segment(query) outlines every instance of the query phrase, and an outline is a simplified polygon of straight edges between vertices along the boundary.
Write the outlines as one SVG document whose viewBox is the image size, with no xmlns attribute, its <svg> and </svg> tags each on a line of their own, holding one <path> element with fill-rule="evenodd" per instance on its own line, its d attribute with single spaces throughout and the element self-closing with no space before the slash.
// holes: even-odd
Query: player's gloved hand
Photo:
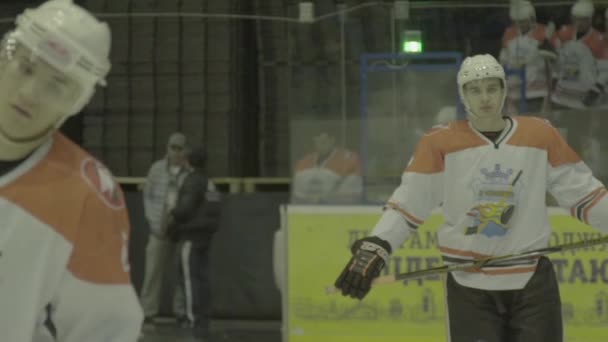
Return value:
<svg viewBox="0 0 608 342">
<path fill-rule="evenodd" d="M 584 98 L 582 102 L 585 106 L 589 107 L 595 104 L 599 98 L 603 89 L 598 87 L 598 89 L 592 89 L 588 91 Z"/>
<path fill-rule="evenodd" d="M 387 263 L 391 248 L 390 244 L 386 241 L 374 236 L 370 236 L 356 241 L 351 247 L 352 257 L 344 269 L 335 282 L 335 287 L 341 290 L 342 294 L 354 298 L 362 299 L 371 290 L 371 283 L 380 273 Z"/>
</svg>

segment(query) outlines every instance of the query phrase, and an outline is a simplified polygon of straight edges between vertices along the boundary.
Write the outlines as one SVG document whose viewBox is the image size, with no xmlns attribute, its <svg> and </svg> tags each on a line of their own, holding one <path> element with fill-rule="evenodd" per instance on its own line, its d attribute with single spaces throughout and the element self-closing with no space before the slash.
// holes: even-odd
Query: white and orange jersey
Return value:
<svg viewBox="0 0 608 342">
<path fill-rule="evenodd" d="M 608 89 L 608 39 L 607 35 L 604 35 L 603 43 L 600 55 L 597 60 L 598 74 L 598 83 L 604 87 L 604 92 L 600 101 L 600 106 L 604 108 L 608 107 L 608 93 L 607 95 Z"/>
<path fill-rule="evenodd" d="M 579 39 L 576 38 L 576 29 L 571 24 L 563 27 L 553 35 L 552 42 L 558 51 L 557 76 L 558 81 L 552 94 L 552 101 L 558 104 L 571 108 L 582 109 L 586 108 L 582 101 L 588 93 L 598 82 L 598 67 L 597 60 L 601 58 L 605 42 L 602 34 L 594 29 L 590 29 L 589 32 Z"/>
<path fill-rule="evenodd" d="M 320 161 L 317 153 L 311 153 L 300 160 L 296 163 L 292 185 L 292 190 L 293 200 L 302 202 L 323 200 L 340 202 L 341 201 L 354 201 L 359 200 L 362 193 L 362 187 L 361 168 L 359 158 L 356 153 L 340 148 L 335 148 L 325 160 Z"/>
<path fill-rule="evenodd" d="M 489 256 L 500 256 L 527 251 L 548 246 L 551 233 L 544 196 L 548 190 L 563 207 L 571 208 L 573 216 L 608 232 L 606 190 L 555 129 L 545 120 L 533 117 L 514 117 L 506 119 L 509 123 L 495 143 L 470 126 L 469 121 L 458 121 L 430 131 L 420 140 L 413 158 L 404 172 L 401 185 L 395 190 L 372 234 L 388 241 L 395 251 L 414 229 L 425 221 L 433 209 L 440 205 L 445 221 L 438 231 L 438 240 L 440 251 L 446 264 L 464 262 Z M 455 279 L 461 284 L 469 287 L 492 290 L 522 289 L 535 270 L 536 260 L 532 261 L 486 268 L 476 272 L 454 272 Z"/>
<path fill-rule="evenodd" d="M 0 333 L 2 341 L 20 342 L 45 341 L 52 335 L 56 336 L 52 341 L 72 342 L 93 341 L 137 341 L 143 314 L 130 280 L 128 257 L 129 222 L 122 191 L 105 167 L 62 135 L 56 133 L 51 140 L 38 149 L 16 168 L 0 177 L 0 310 Z"/>
<path fill-rule="evenodd" d="M 546 39 L 546 25 L 536 24 L 527 34 L 522 34 L 517 27 L 513 25 L 506 29 L 502 38 L 502 47 L 499 58 L 502 65 L 510 69 L 520 69 L 525 66 L 526 86 L 526 98 L 531 99 L 547 96 L 547 81 L 545 73 L 545 65 L 543 57 L 539 54 L 539 45 Z M 507 83 L 509 87 L 508 96 L 513 99 L 520 99 L 522 79 L 517 75 L 509 75 L 507 78 Z"/>
</svg>

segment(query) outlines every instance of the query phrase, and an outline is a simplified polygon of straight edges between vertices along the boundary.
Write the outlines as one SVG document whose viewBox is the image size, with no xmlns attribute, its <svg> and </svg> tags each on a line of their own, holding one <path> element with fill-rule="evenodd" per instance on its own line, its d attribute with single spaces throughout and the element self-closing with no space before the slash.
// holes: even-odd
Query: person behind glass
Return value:
<svg viewBox="0 0 608 342">
<path fill-rule="evenodd" d="M 149 225 L 150 232 L 146 248 L 145 274 L 140 299 L 144 312 L 144 328 L 151 328 L 154 323 L 154 318 L 159 314 L 162 290 L 166 273 L 176 260 L 175 250 L 176 246 L 167 236 L 168 215 L 175 205 L 179 187 L 189 170 L 185 157 L 187 145 L 186 137 L 182 133 L 176 132 L 171 135 L 168 140 L 166 156 L 153 164 L 148 173 L 143 191 L 145 215 Z M 186 320 L 183 305 L 183 293 L 180 287 L 175 287 L 173 299 L 173 310 L 180 324 Z"/>
<path fill-rule="evenodd" d="M 538 113 L 542 111 L 544 100 L 547 96 L 551 80 L 550 65 L 545 63 L 553 63 L 557 57 L 556 53 L 549 41 L 554 31 L 553 22 L 546 26 L 537 22 L 535 9 L 529 1 L 513 1 L 511 5 L 509 14 L 513 24 L 506 29 L 502 38 L 502 46 L 499 58 L 500 62 L 507 68 L 514 70 L 524 69 L 526 82 L 526 100 L 528 113 Z M 509 90 L 506 102 L 506 106 L 509 113 L 518 113 L 517 107 L 521 101 L 522 80 L 519 74 L 506 76 Z"/>
<path fill-rule="evenodd" d="M 595 105 L 604 90 L 598 79 L 598 72 L 597 59 L 601 59 L 604 36 L 591 26 L 594 12 L 593 3 L 589 0 L 579 0 L 571 7 L 572 24 L 561 27 L 554 35 L 551 41 L 558 51 L 557 71 L 554 76 L 558 79 L 551 97 L 552 102 L 560 109 L 585 109 Z"/>
<path fill-rule="evenodd" d="M 337 146 L 335 135 L 326 129 L 320 131 L 313 137 L 314 151 L 306 155 L 296 163 L 294 173 L 292 185 L 292 202 L 312 204 L 325 203 L 352 203 L 362 200 L 362 182 L 360 161 L 356 153 Z"/>
<path fill-rule="evenodd" d="M 207 177 L 206 168 L 206 155 L 203 149 L 198 148 L 191 151 L 187 158 L 192 171 L 186 176 L 180 189 L 176 205 L 171 212 L 167 235 L 174 241 L 179 242 L 179 251 L 181 256 L 182 278 L 185 291 L 185 304 L 187 317 L 193 328 L 193 334 L 195 338 L 207 341 L 209 337 L 209 326 L 211 311 L 209 256 L 211 241 L 218 228 L 221 211 L 220 202 L 220 196 L 213 182 Z"/>
</svg>

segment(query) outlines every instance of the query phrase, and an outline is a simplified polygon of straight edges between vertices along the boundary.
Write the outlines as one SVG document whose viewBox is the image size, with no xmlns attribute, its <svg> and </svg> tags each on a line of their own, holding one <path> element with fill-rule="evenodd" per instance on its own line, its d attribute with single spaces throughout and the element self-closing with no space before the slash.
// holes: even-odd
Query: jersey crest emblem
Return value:
<svg viewBox="0 0 608 342">
<path fill-rule="evenodd" d="M 94 189 L 99 198 L 109 207 L 115 209 L 121 209 L 125 207 L 124 199 L 121 190 L 108 169 L 98 161 L 92 158 L 86 158 L 81 165 L 81 172 L 83 177 L 89 186 Z"/>
</svg>

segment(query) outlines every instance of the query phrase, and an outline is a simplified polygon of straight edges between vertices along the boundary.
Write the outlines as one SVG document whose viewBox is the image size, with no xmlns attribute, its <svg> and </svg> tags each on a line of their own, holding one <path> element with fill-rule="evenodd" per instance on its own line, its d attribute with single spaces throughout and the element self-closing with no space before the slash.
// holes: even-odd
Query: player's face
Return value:
<svg viewBox="0 0 608 342">
<path fill-rule="evenodd" d="M 4 51 L 0 61 L 0 134 L 10 141 L 17 143 L 25 143 L 35 141 L 44 137 L 54 130 L 58 121 L 68 114 L 81 92 L 81 86 L 75 81 L 32 54 L 30 50 L 21 45 L 16 45 L 12 51 Z"/>
<path fill-rule="evenodd" d="M 585 17 L 577 17 L 573 16 L 572 19 L 574 25 L 577 31 L 577 32 L 582 33 L 586 32 L 590 29 L 591 25 L 591 18 Z"/>
<path fill-rule="evenodd" d="M 464 89 L 465 100 L 467 101 L 472 115 L 477 118 L 483 119 L 500 118 L 504 90 L 500 79 L 496 78 L 485 78 L 487 79 L 475 80 L 465 84 Z"/>
<path fill-rule="evenodd" d="M 531 29 L 532 25 L 532 21 L 530 19 L 526 19 L 524 20 L 519 20 L 515 22 L 515 23 L 518 28 L 522 33 L 526 33 Z"/>
<path fill-rule="evenodd" d="M 185 165 L 187 161 L 186 158 L 186 153 L 185 149 L 183 145 L 175 144 L 170 144 L 168 147 L 168 159 L 170 164 L 173 165 Z"/>
<path fill-rule="evenodd" d="M 326 154 L 330 152 L 334 147 L 335 141 L 333 137 L 326 133 L 321 133 L 313 138 L 313 142 L 315 147 L 315 150 L 320 154 Z"/>
</svg>

